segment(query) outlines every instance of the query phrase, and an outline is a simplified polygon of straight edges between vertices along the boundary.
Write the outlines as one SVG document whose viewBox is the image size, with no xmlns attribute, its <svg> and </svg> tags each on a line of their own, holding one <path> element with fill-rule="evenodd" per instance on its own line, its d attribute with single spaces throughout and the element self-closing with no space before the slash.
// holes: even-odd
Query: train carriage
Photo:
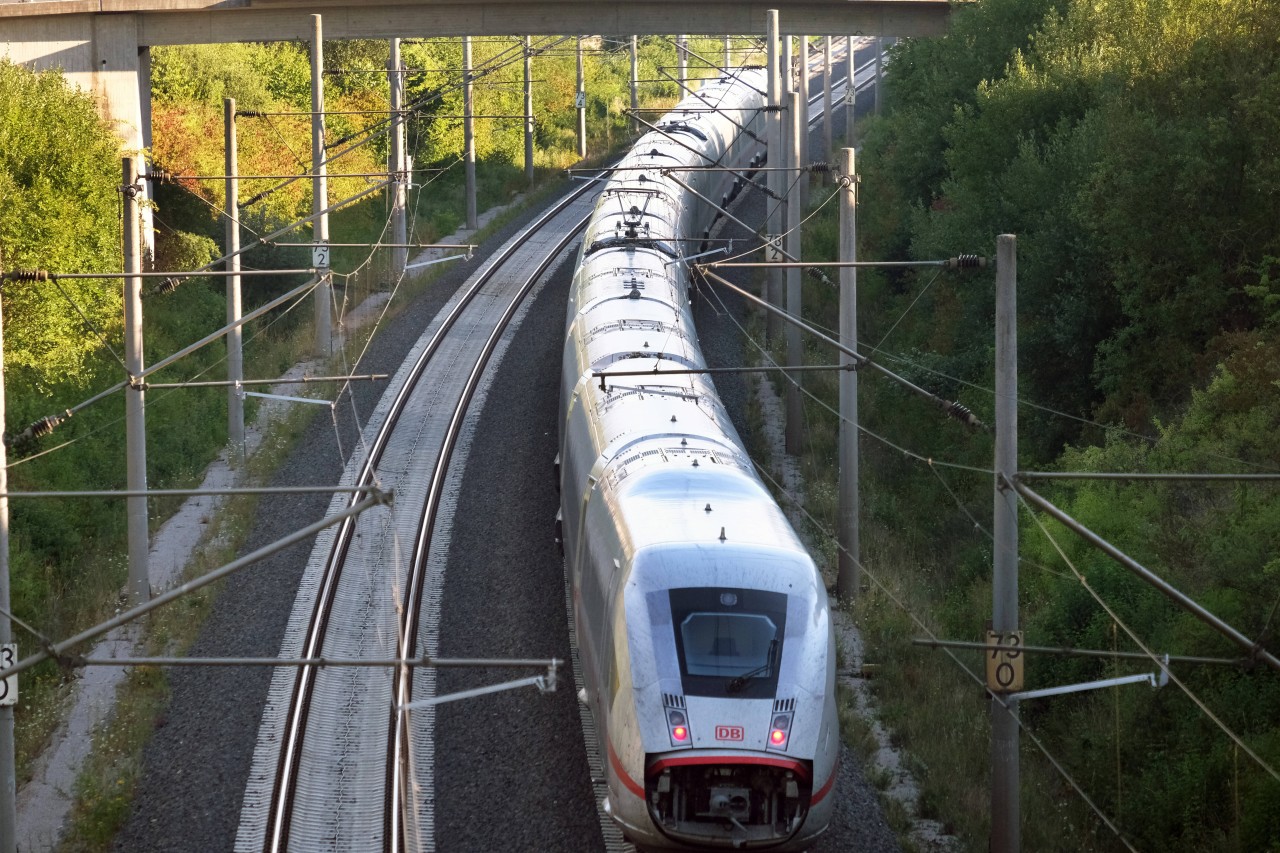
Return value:
<svg viewBox="0 0 1280 853">
<path fill-rule="evenodd" d="M 602 190 L 580 252 L 569 304 L 562 375 L 559 528 L 572 593 L 588 703 L 597 723 L 610 793 L 604 806 L 629 839 L 644 849 L 714 848 L 800 850 L 810 845 L 829 823 L 839 744 L 834 691 L 834 641 L 826 591 L 812 560 L 757 475 L 708 376 L 671 371 L 705 367 L 691 317 L 686 257 L 696 252 L 716 213 L 708 199 L 724 200 L 743 185 L 741 170 L 757 167 L 763 158 L 765 76 L 760 69 L 739 69 L 686 98 L 636 143 Z M 597 379 L 599 372 L 647 371 L 647 375 Z"/>
</svg>

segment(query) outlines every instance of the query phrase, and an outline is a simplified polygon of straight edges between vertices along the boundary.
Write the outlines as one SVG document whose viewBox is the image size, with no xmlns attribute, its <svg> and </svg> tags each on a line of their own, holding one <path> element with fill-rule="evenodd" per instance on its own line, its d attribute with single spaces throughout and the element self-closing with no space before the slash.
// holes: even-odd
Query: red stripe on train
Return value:
<svg viewBox="0 0 1280 853">
<path fill-rule="evenodd" d="M 757 755 L 690 755 L 660 759 L 654 763 L 650 769 L 650 773 L 656 773 L 668 767 L 694 765 L 754 765 L 774 767 L 795 772 L 804 778 L 809 779 L 811 775 L 809 769 L 796 760 Z"/>
<path fill-rule="evenodd" d="M 624 786 L 639 798 L 643 800 L 645 796 L 644 788 L 628 775 L 615 751 L 611 739 L 607 739 L 607 745 L 609 761 L 615 773 Z"/>
<path fill-rule="evenodd" d="M 831 772 L 828 779 L 821 789 L 815 793 L 811 800 L 811 805 L 816 806 L 833 788 L 836 779 L 840 764 L 840 758 L 838 753 Z"/>
</svg>

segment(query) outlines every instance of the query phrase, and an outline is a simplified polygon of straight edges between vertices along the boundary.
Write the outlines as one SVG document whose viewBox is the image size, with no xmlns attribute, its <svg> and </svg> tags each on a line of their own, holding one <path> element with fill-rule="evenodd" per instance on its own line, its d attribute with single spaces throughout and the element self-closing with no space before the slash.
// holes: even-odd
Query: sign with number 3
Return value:
<svg viewBox="0 0 1280 853">
<path fill-rule="evenodd" d="M 16 705 L 18 697 L 18 676 L 15 674 L 0 681 L 0 706 Z M 17 660 L 17 644 L 13 643 L 0 645 L 0 671 L 13 666 Z"/>
</svg>

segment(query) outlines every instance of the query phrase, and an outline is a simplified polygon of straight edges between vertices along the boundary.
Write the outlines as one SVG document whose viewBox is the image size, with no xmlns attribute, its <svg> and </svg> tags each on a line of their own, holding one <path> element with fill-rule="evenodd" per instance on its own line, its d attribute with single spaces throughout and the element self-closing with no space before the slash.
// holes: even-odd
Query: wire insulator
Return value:
<svg viewBox="0 0 1280 853">
<path fill-rule="evenodd" d="M 177 277 L 167 277 L 155 286 L 148 292 L 147 296 L 157 296 L 166 295 L 176 290 L 181 283 Z"/>
<path fill-rule="evenodd" d="M 51 433 L 66 418 L 51 415 L 43 418 L 31 425 L 31 434 L 33 438 L 40 438 Z"/>
<path fill-rule="evenodd" d="M 23 282 L 42 282 L 56 279 L 56 275 L 46 270 L 14 270 L 4 274 L 4 277 L 12 281 Z"/>
<path fill-rule="evenodd" d="M 32 442 L 53 432 L 55 428 L 71 418 L 73 412 L 68 408 L 61 413 L 47 416 L 33 423 L 21 432 L 13 436 L 6 432 L 3 439 L 6 447 Z"/>
<path fill-rule="evenodd" d="M 979 426 L 981 423 L 969 408 L 957 401 L 952 401 L 946 409 L 947 415 L 971 426 Z"/>
<path fill-rule="evenodd" d="M 973 254 L 962 254 L 955 257 L 948 259 L 946 267 L 950 269 L 981 268 L 987 266 L 987 258 Z"/>
<path fill-rule="evenodd" d="M 815 174 L 828 173 L 835 171 L 834 164 L 823 162 L 813 162 L 808 167 L 808 171 Z"/>
<path fill-rule="evenodd" d="M 143 177 L 148 180 L 163 184 L 174 183 L 177 177 L 171 172 L 162 169 L 149 172 Z"/>
<path fill-rule="evenodd" d="M 810 267 L 805 270 L 808 276 L 820 282 L 825 285 L 830 286 L 833 284 L 831 280 L 820 268 Z"/>
</svg>

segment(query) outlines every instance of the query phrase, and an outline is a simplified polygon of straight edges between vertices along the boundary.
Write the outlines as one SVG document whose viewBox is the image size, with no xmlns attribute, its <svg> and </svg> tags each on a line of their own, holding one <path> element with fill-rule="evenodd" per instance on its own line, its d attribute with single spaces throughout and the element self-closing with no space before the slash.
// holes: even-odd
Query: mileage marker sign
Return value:
<svg viewBox="0 0 1280 853">
<path fill-rule="evenodd" d="M 1008 693 L 1022 691 L 1024 682 L 1024 656 L 1021 650 L 1023 643 L 1023 635 L 1022 631 L 1001 632 L 986 630 L 987 651 L 984 656 L 986 661 L 986 680 L 988 689 L 995 693 Z"/>
<path fill-rule="evenodd" d="M 16 674 L 0 680 L 0 706 L 16 705 L 18 698 L 18 678 Z M 18 655 L 17 643 L 0 644 L 0 671 L 10 667 L 17 661 Z"/>
</svg>

